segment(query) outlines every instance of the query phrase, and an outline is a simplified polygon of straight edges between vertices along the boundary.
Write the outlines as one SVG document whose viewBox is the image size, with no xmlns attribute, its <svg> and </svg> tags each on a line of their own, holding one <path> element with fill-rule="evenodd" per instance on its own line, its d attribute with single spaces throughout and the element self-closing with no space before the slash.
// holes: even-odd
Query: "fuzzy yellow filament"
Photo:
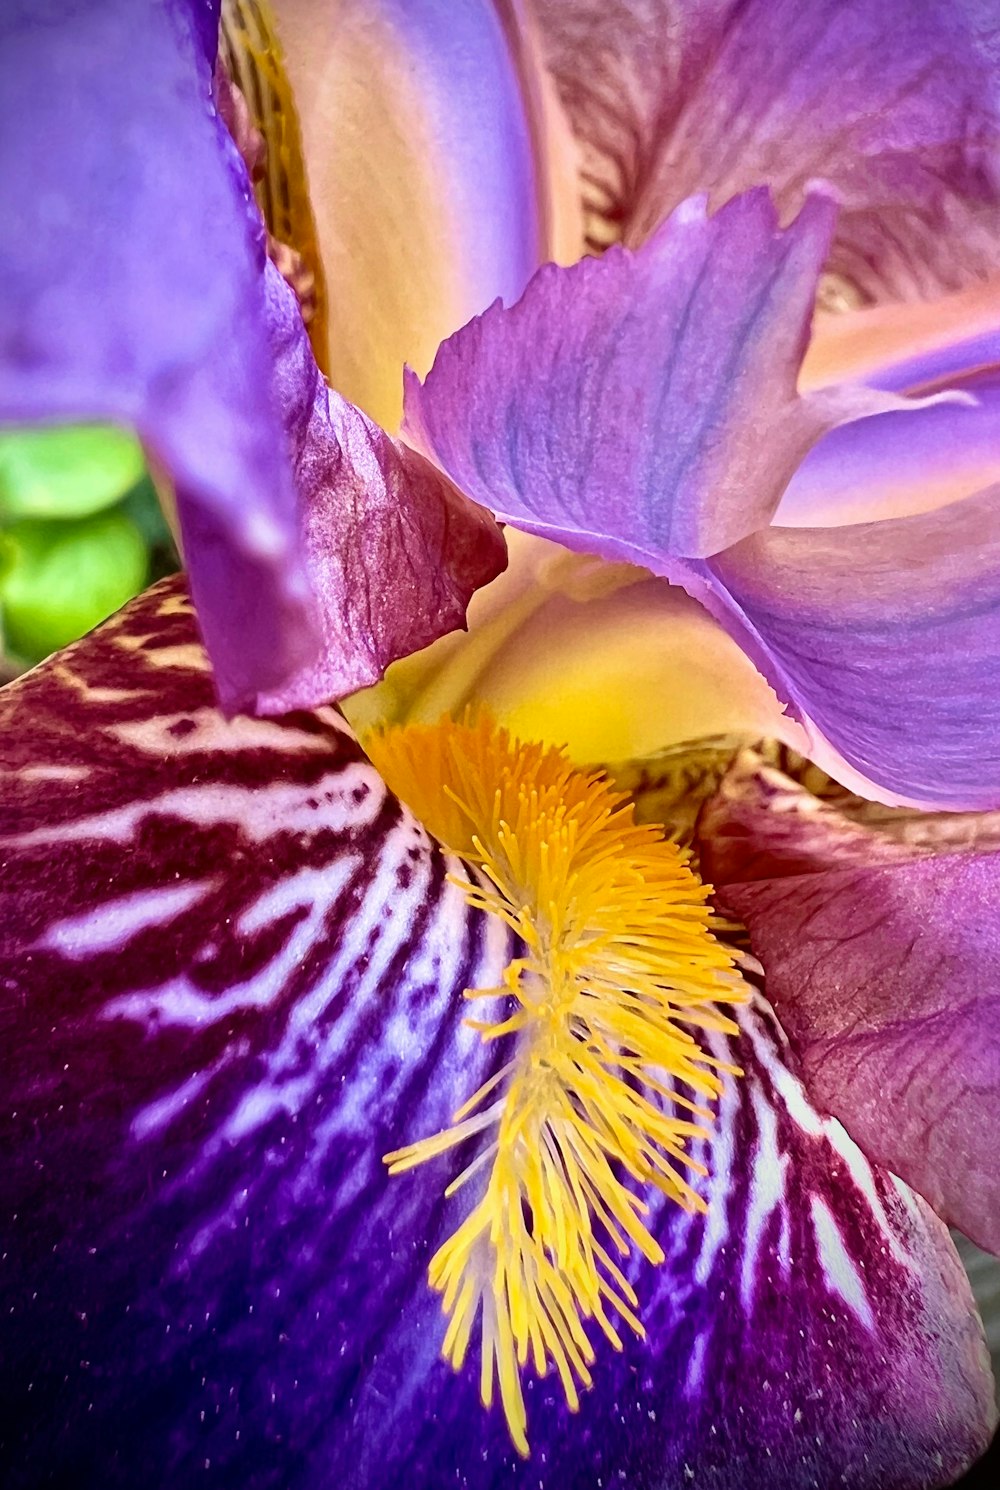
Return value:
<svg viewBox="0 0 1000 1490">
<path fill-rule="evenodd" d="M 451 1128 L 386 1156 L 392 1174 L 412 1169 L 476 1137 L 482 1148 L 446 1193 L 470 1183 L 483 1186 L 481 1197 L 430 1262 L 429 1278 L 449 1319 L 443 1350 L 456 1370 L 464 1363 L 476 1321 L 480 1320 L 482 1401 L 491 1405 L 496 1381 L 513 1442 L 522 1454 L 529 1452 L 521 1372 L 530 1362 L 540 1376 L 554 1365 L 572 1410 L 590 1379 L 594 1350 L 585 1326 L 591 1320 L 619 1350 L 615 1316 L 641 1335 L 637 1297 L 620 1263 L 635 1248 L 653 1264 L 663 1259 L 641 1190 L 653 1186 L 688 1210 L 705 1208 L 688 1176 L 705 1172 L 687 1153 L 691 1138 L 704 1133 L 720 1083 L 720 1065 L 701 1049 L 694 1031 L 734 1029 L 717 1006 L 743 997 L 728 956 L 709 931 L 707 893 L 679 849 L 652 826 L 636 825 L 631 804 L 599 774 L 582 774 L 555 748 L 517 741 L 486 716 L 378 732 L 365 742 L 376 767 L 423 823 L 477 873 L 463 887 L 472 905 L 504 918 L 524 944 L 525 953 L 506 968 L 503 989 L 469 990 L 469 999 L 509 995 L 504 1017 L 473 1022 L 485 1040 L 509 1040 L 509 1057 L 455 1115 Z"/>
</svg>

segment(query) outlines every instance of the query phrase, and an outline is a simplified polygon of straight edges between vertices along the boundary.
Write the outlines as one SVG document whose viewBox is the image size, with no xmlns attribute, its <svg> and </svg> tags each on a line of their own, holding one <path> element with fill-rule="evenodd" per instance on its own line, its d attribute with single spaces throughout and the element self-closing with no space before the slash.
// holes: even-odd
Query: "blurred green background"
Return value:
<svg viewBox="0 0 1000 1490">
<path fill-rule="evenodd" d="M 176 570 L 180 564 L 138 441 L 130 432 L 107 425 L 88 424 L 0 431 L 0 680 L 8 679 L 93 628 L 153 580 Z"/>
</svg>

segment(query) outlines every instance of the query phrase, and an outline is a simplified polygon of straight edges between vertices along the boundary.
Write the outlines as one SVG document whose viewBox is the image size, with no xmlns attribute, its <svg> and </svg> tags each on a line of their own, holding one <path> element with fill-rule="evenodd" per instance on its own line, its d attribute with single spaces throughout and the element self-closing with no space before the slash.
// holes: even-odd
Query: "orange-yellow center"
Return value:
<svg viewBox="0 0 1000 1490">
<path fill-rule="evenodd" d="M 503 974 L 503 988 L 466 991 L 469 999 L 509 995 L 503 1018 L 471 1021 L 485 1040 L 506 1042 L 502 1066 L 456 1113 L 448 1129 L 385 1156 L 393 1175 L 426 1163 L 475 1138 L 478 1155 L 446 1188 L 477 1185 L 480 1198 L 430 1262 L 429 1277 L 448 1317 L 443 1353 L 457 1370 L 463 1365 L 478 1319 L 482 1401 L 490 1406 L 496 1382 L 513 1441 L 523 1455 L 529 1451 L 521 1374 L 530 1363 L 540 1376 L 554 1365 L 573 1411 L 595 1356 L 587 1325 L 594 1322 L 615 1348 L 622 1348 L 616 1318 L 641 1335 L 637 1296 L 623 1268 L 633 1249 L 655 1264 L 664 1254 L 649 1225 L 645 1193 L 653 1186 L 689 1211 L 705 1207 L 690 1178 L 705 1172 L 688 1154 L 691 1139 L 705 1134 L 725 1068 L 700 1047 L 698 1031 L 735 1029 L 719 1006 L 744 997 L 729 955 L 711 934 L 708 891 L 661 829 L 635 823 L 632 804 L 599 774 L 579 772 L 560 749 L 519 741 L 483 715 L 376 732 L 364 742 L 383 778 L 434 834 L 470 867 L 470 877 L 457 879 L 472 906 L 505 919 L 525 948 Z"/>
</svg>

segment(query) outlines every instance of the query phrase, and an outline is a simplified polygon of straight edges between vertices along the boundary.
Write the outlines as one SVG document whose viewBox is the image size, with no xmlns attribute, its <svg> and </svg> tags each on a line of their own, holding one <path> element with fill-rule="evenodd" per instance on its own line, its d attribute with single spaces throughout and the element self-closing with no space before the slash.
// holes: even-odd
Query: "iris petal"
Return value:
<svg viewBox="0 0 1000 1490">
<path fill-rule="evenodd" d="M 766 191 L 748 193 L 708 219 L 701 199 L 685 203 L 642 250 L 540 271 L 516 307 L 492 309 L 444 343 L 424 384 L 408 374 L 403 432 L 473 497 L 507 521 L 575 547 L 659 568 L 665 555 L 708 555 L 769 522 L 784 486 L 811 443 L 835 424 L 901 405 L 896 395 L 861 389 L 830 390 L 799 399 L 795 385 L 835 210 L 821 197 L 813 197 L 793 226 L 781 231 Z"/>
<path fill-rule="evenodd" d="M 381 1154 L 447 1122 L 459 1098 L 501 1059 L 463 1026 L 462 986 L 491 981 L 513 949 L 505 927 L 478 919 L 443 875 L 454 867 L 388 794 L 332 710 L 265 721 L 221 718 L 180 581 L 164 582 L 90 639 L 37 670 L 3 694 L 3 1020 L 11 1066 L 2 1117 L 4 1249 L 3 1469 L 15 1490 L 50 1479 L 89 1487 L 223 1485 L 303 1489 L 440 1485 L 442 1464 L 472 1484 L 560 1487 L 616 1478 L 647 1487 L 711 1478 L 726 1490 L 762 1479 L 782 1490 L 834 1479 L 860 1490 L 945 1484 L 986 1444 L 995 1409 L 969 1289 L 943 1228 L 903 1185 L 868 1165 L 840 1127 L 810 1109 L 765 1006 L 747 1012 L 739 1039 L 718 1049 L 747 1073 L 727 1085 L 712 1147 L 706 1218 L 653 1202 L 652 1222 L 668 1256 L 663 1268 L 635 1270 L 648 1335 L 598 1359 L 594 1389 L 570 1416 L 553 1381 L 530 1383 L 535 1455 L 517 1463 L 500 1414 L 483 1414 L 473 1373 L 456 1376 L 438 1359 L 441 1313 L 424 1277 L 429 1254 L 454 1222 L 439 1187 L 389 1179 Z"/>
<path fill-rule="evenodd" d="M 798 210 L 810 180 L 828 181 L 844 205 L 829 267 L 864 301 L 925 299 L 965 284 L 997 266 L 998 94 L 990 47 L 996 21 L 973 3 L 936 0 L 916 7 L 904 0 L 816 0 L 806 7 L 793 0 L 706 0 L 682 5 L 670 0 L 624 0 L 611 6 L 591 0 L 537 0 L 551 65 L 585 151 L 582 186 L 595 246 L 623 233 L 627 242 L 641 242 L 686 195 L 707 189 L 716 204 L 760 183 L 770 185 L 785 214 Z"/>
<path fill-rule="evenodd" d="M 254 687 L 275 686 L 317 650 L 318 640 L 297 541 L 296 498 L 271 385 L 261 282 L 263 237 L 239 160 L 212 108 L 211 10 L 203 4 L 123 0 L 4 5 L 0 33 L 4 93 L 0 159 L 6 205 L 0 221 L 0 270 L 4 285 L 0 318 L 0 419 L 11 424 L 102 419 L 131 426 L 175 484 L 192 582 L 223 698 L 241 701 Z"/>
<path fill-rule="evenodd" d="M 83 7 L 53 0 L 45 7 L 4 12 L 5 174 L 18 208 L 4 215 L 4 356 L 0 365 L 0 418 L 22 422 L 111 417 L 137 429 L 157 469 L 174 483 L 186 565 L 222 703 L 228 709 L 319 704 L 376 679 L 391 661 L 463 622 L 468 594 L 503 568 L 503 544 L 496 530 L 421 460 L 392 442 L 322 384 L 292 293 L 265 257 L 264 232 L 241 160 L 212 106 L 210 63 L 200 50 L 205 8 L 144 1 L 142 10 L 110 0 Z"/>
<path fill-rule="evenodd" d="M 327 0 L 283 0 L 276 17 L 301 125 L 308 178 L 329 292 L 329 370 L 333 385 L 390 430 L 399 423 L 403 361 L 427 369 L 439 342 L 498 296 L 513 300 L 546 254 L 547 181 L 533 147 L 532 118 L 526 109 L 516 33 L 486 0 Z"/>
<path fill-rule="evenodd" d="M 275 386 L 288 431 L 291 462 L 300 503 L 300 542 L 311 590 L 317 601 L 322 648 L 316 661 L 299 669 L 277 689 L 258 691 L 253 703 L 261 713 L 278 713 L 339 698 L 378 681 L 388 665 L 463 625 L 470 596 L 504 569 L 507 554 L 503 538 L 492 518 L 457 491 L 424 457 L 389 436 L 325 383 L 316 365 L 294 298 L 273 265 L 268 266 L 268 303 Z"/>
<path fill-rule="evenodd" d="M 810 735 L 809 756 L 839 781 L 881 801 L 955 809 L 983 809 L 1000 801 L 1000 721 L 992 683 L 1000 653 L 1000 490 L 994 488 L 935 511 L 873 523 L 825 529 L 768 529 L 701 564 L 676 564 L 673 576 L 706 605 L 743 647 Z"/>
<path fill-rule="evenodd" d="M 577 764 L 632 760 L 677 742 L 718 734 L 740 735 L 746 739 L 781 738 L 801 747 L 806 741 L 801 726 L 786 717 L 771 690 L 729 635 L 679 587 L 668 586 L 636 566 L 608 564 L 508 528 L 509 570 L 474 596 L 469 609 L 470 635 L 449 637 L 389 670 L 386 690 L 346 703 L 350 719 L 361 726 L 402 702 L 397 714 L 410 722 L 435 723 L 445 712 L 457 718 L 468 704 L 484 704 L 492 716 L 522 738 L 566 746 Z"/>
<path fill-rule="evenodd" d="M 968 372 L 946 376 L 947 387 L 973 395 L 975 405 L 944 402 L 901 414 L 888 413 L 830 432 L 809 453 L 787 488 L 774 517 L 780 526 L 839 526 L 928 511 L 987 488 L 1000 480 L 1000 363 L 996 360 L 999 347 L 981 348 L 987 359 L 976 361 L 978 346 L 970 345 Z"/>
<path fill-rule="evenodd" d="M 933 851 L 933 824 L 923 841 L 858 825 L 774 773 L 746 769 L 734 771 L 702 818 L 703 854 L 723 906 L 747 922 L 755 951 L 767 962 L 770 993 L 798 1055 L 813 1101 L 849 1122 L 852 1133 L 870 1156 L 905 1177 L 949 1220 L 982 1246 L 1000 1252 L 1000 1189 L 995 1162 L 1000 1091 L 1000 1045 L 995 971 L 998 954 L 995 908 L 1000 864 L 995 813 L 955 825 L 943 820 L 941 852 Z"/>
</svg>

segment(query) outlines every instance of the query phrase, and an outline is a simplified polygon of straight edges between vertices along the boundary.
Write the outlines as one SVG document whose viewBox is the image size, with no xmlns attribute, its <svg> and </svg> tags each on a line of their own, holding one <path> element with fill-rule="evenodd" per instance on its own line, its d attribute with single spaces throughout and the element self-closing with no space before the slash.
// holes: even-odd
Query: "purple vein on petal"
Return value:
<svg viewBox="0 0 1000 1490">
<path fill-rule="evenodd" d="M 469 494 L 506 521 L 580 549 L 640 563 L 660 573 L 670 557 L 709 555 L 767 525 L 790 478 L 810 446 L 829 428 L 885 410 L 912 407 L 895 394 L 858 387 L 830 388 L 799 398 L 795 385 L 807 341 L 817 283 L 837 211 L 830 199 L 814 194 L 791 227 L 782 230 L 766 189 L 742 195 L 708 218 L 702 198 L 686 201 L 642 248 L 539 272 L 516 307 L 495 306 L 444 343 L 424 383 L 407 375 L 404 432 Z"/>
<path fill-rule="evenodd" d="M 853 1490 L 920 1490 L 947 1483 L 984 1447 L 994 1419 L 991 1384 L 967 1284 L 943 1227 L 903 1185 L 868 1163 L 837 1122 L 820 1117 L 805 1098 L 774 1020 L 760 1000 L 739 1013 L 739 1036 L 713 1035 L 713 1054 L 746 1074 L 726 1082 L 714 1136 L 705 1142 L 707 1216 L 653 1199 L 651 1222 L 667 1256 L 662 1268 L 634 1267 L 648 1334 L 600 1357 L 594 1389 L 573 1416 L 551 1380 L 531 1383 L 536 1456 L 517 1462 L 500 1415 L 481 1411 L 475 1371 L 454 1375 L 438 1359 L 440 1308 L 424 1280 L 428 1256 L 451 1224 L 437 1184 L 398 1186 L 380 1160 L 387 1148 L 445 1123 L 460 1096 L 498 1060 L 463 1024 L 462 986 L 494 980 L 512 949 L 505 927 L 481 921 L 444 877 L 450 863 L 387 792 L 333 711 L 227 721 L 219 714 L 180 581 L 164 583 L 87 641 L 37 670 L 3 695 L 3 977 L 0 1004 L 13 1062 L 0 1122 L 9 1159 L 0 1169 L 0 1208 L 10 1224 L 0 1303 L 9 1326 L 2 1366 L 7 1482 L 21 1490 L 46 1475 L 91 1490 L 112 1480 L 162 1489 L 189 1481 L 322 1490 L 337 1463 L 346 1490 L 434 1489 L 445 1461 L 473 1484 L 549 1490 L 622 1476 L 638 1486 L 700 1477 L 729 1490 L 766 1478 L 776 1490 L 801 1490 L 830 1473 Z"/>
</svg>

